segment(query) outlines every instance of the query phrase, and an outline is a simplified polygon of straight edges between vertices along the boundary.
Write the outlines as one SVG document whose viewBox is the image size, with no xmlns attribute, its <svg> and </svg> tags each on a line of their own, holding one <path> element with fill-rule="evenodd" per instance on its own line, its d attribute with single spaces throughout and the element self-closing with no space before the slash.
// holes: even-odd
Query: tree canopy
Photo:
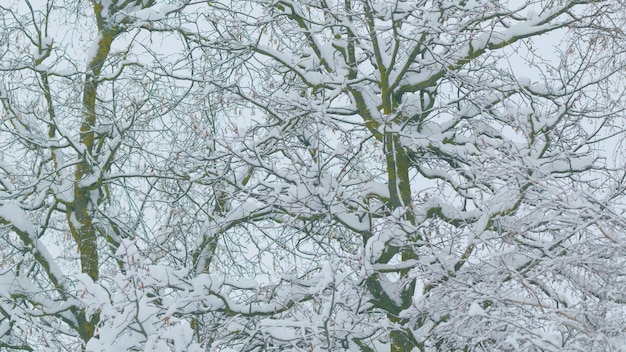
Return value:
<svg viewBox="0 0 626 352">
<path fill-rule="evenodd" d="M 626 256 L 624 122 L 624 6 L 621 1 L 551 0 L 502 1 L 498 0 L 221 0 L 202 2 L 187 0 L 15 0 L 0 6 L 0 349 L 38 351 L 494 351 L 618 350 L 626 344 Z"/>
</svg>

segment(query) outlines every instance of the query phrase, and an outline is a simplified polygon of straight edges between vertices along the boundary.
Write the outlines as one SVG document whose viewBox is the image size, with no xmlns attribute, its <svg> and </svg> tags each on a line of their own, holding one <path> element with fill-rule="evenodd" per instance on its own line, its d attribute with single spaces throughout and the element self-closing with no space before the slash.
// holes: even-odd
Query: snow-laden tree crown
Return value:
<svg viewBox="0 0 626 352">
<path fill-rule="evenodd" d="M 0 350 L 57 351 L 618 351 L 626 345 L 626 227 L 624 135 L 625 10 L 621 0 L 599 0 L 411 0 L 220 0 L 204 2 L 185 0 L 12 0 L 0 6 Z"/>
</svg>

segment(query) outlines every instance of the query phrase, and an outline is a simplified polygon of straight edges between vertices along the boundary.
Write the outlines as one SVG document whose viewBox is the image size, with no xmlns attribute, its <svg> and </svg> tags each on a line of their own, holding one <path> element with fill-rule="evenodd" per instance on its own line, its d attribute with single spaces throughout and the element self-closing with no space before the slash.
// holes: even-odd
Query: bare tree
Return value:
<svg viewBox="0 0 626 352">
<path fill-rule="evenodd" d="M 0 138 L 2 149 L 0 219 L 3 225 L 2 300 L 3 347 L 38 351 L 45 346 L 72 350 L 106 331 L 107 324 L 119 323 L 117 335 L 107 336 L 115 349 L 115 340 L 127 335 L 128 349 L 135 340 L 145 344 L 150 330 L 142 325 L 151 323 L 143 320 L 144 308 L 131 309 L 149 295 L 131 270 L 164 260 L 173 267 L 181 266 L 189 245 L 195 241 L 189 215 L 196 221 L 198 208 L 204 205 L 185 201 L 192 192 L 193 153 L 207 153 L 212 144 L 205 128 L 210 109 L 198 112 L 194 84 L 175 78 L 183 66 L 186 75 L 196 70 L 183 36 L 175 30 L 188 20 L 184 15 L 187 4 L 155 5 L 155 1 L 96 1 L 92 2 L 52 1 L 18 2 L 1 7 L 3 44 L 1 97 L 3 117 Z M 145 262 L 133 262 L 132 248 L 140 248 Z M 164 49 L 151 43 L 156 40 L 172 46 Z M 206 195 L 203 202 L 209 202 L 213 198 Z M 124 323 L 114 314 L 123 314 Z"/>
<path fill-rule="evenodd" d="M 2 103 L 0 133 L 0 215 L 2 238 L 0 269 L 0 347 L 11 350 L 239 350 L 244 351 L 279 350 L 444 351 L 453 350 L 612 350 L 624 344 L 624 168 L 620 144 L 623 133 L 621 3 L 613 1 L 527 1 L 516 5 L 498 1 L 231 1 L 203 3 L 111 0 L 87 2 L 52 0 L 0 5 L 0 99 Z"/>
<path fill-rule="evenodd" d="M 606 291 L 621 292 L 623 260 L 614 255 L 622 242 L 622 160 L 609 164 L 601 151 L 621 137 L 621 55 L 613 20 L 622 16 L 621 3 L 570 1 L 560 2 L 534 1 L 507 5 L 501 2 L 431 1 L 298 1 L 235 1 L 212 4 L 216 33 L 204 38 L 206 48 L 232 54 L 241 64 L 231 66 L 233 81 L 213 83 L 241 99 L 241 106 L 267 117 L 249 127 L 231 154 L 252 175 L 246 184 L 233 183 L 233 194 L 253 198 L 258 209 L 272 208 L 271 221 L 294 232 L 272 234 L 271 240 L 280 246 L 297 237 L 292 255 L 308 260 L 293 263 L 293 271 L 318 283 L 314 305 L 302 304 L 317 313 L 316 319 L 293 313 L 277 317 L 281 323 L 304 334 L 287 341 L 269 333 L 273 343 L 295 347 L 308 345 L 325 350 L 353 348 L 378 351 L 380 341 L 387 341 L 392 351 L 421 350 L 543 350 L 615 348 L 622 343 L 623 299 Z M 303 329 L 302 320 L 313 321 Z"/>
</svg>

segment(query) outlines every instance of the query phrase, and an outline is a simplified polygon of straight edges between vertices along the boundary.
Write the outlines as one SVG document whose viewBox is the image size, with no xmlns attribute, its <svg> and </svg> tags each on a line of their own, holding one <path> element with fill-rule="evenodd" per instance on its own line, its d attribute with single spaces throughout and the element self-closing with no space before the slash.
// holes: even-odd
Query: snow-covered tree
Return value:
<svg viewBox="0 0 626 352">
<path fill-rule="evenodd" d="M 154 0 L 138 1 L 121 0 L 84 2 L 51 0 L 47 1 L 17 1 L 0 5 L 2 47 L 0 56 L 2 117 L 0 132 L 0 221 L 2 225 L 0 315 L 2 348 L 44 351 L 75 350 L 78 345 L 91 350 L 125 350 L 174 346 L 180 350 L 192 350 L 193 316 L 180 317 L 168 298 L 188 308 L 190 303 L 176 298 L 175 279 L 192 261 L 197 236 L 204 232 L 203 221 L 213 213 L 211 176 L 199 177 L 209 169 L 197 163 L 196 155 L 208 156 L 212 148 L 211 133 L 214 110 L 194 83 L 178 77 L 205 73 L 193 63 L 197 58 L 188 49 L 179 27 L 196 22 L 186 3 L 156 4 Z M 191 279 L 176 288 L 191 290 Z M 170 295 L 161 298 L 161 289 Z"/>
<path fill-rule="evenodd" d="M 145 1 L 99 0 L 88 2 L 50 0 L 0 4 L 0 113 L 0 220 L 2 235 L 0 270 L 0 345 L 3 349 L 116 351 L 125 350 L 186 351 L 344 350 L 365 351 L 501 351 L 616 350 L 626 343 L 624 224 L 626 177 L 623 150 L 623 5 L 617 1 L 356 1 Z"/>
</svg>

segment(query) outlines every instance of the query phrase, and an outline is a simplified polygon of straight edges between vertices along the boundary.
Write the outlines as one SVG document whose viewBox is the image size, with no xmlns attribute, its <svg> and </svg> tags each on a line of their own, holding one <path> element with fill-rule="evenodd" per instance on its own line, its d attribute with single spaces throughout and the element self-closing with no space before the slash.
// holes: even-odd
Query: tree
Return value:
<svg viewBox="0 0 626 352">
<path fill-rule="evenodd" d="M 385 350 L 398 351 L 615 349 L 624 343 L 623 215 L 624 161 L 620 153 L 609 161 L 605 154 L 621 137 L 622 54 L 617 23 L 621 3 L 596 1 L 529 1 L 514 8 L 500 1 L 231 1 L 206 3 L 140 1 L 48 2 L 44 4 L 18 3 L 2 6 L 1 42 L 7 49 L 0 60 L 3 123 L 0 128 L 0 221 L 3 225 L 0 297 L 1 344 L 6 349 L 38 350 L 82 347 L 87 350 Z M 553 57 L 533 48 L 541 40 L 555 40 Z"/>
<path fill-rule="evenodd" d="M 181 64 L 186 72 L 194 72 L 193 62 L 169 20 L 183 22 L 186 3 L 156 6 L 153 0 L 142 1 L 96 1 L 92 3 L 67 1 L 19 2 L 1 7 L 3 26 L 2 89 L 3 121 L 0 138 L 3 150 L 0 219 L 3 225 L 2 301 L 3 347 L 11 349 L 41 350 L 45 347 L 73 350 L 78 345 L 99 349 L 97 336 L 106 337 L 112 348 L 132 348 L 134 344 L 159 343 L 150 339 L 156 324 L 161 327 L 180 325 L 190 330 L 189 324 L 164 317 L 165 312 L 151 313 L 150 307 L 162 304 L 142 281 L 149 265 L 165 261 L 171 268 L 178 267 L 195 235 L 190 219 L 202 204 L 189 204 L 187 194 L 195 193 L 190 178 L 196 166 L 186 150 L 202 153 L 212 145 L 208 140 L 198 138 L 201 115 L 190 107 L 197 97 L 191 85 L 175 78 Z M 154 40 L 165 41 L 181 49 L 182 56 L 160 51 L 147 43 Z M 169 125 L 182 123 L 181 128 L 170 129 Z M 135 253 L 141 248 L 141 258 Z"/>
</svg>

